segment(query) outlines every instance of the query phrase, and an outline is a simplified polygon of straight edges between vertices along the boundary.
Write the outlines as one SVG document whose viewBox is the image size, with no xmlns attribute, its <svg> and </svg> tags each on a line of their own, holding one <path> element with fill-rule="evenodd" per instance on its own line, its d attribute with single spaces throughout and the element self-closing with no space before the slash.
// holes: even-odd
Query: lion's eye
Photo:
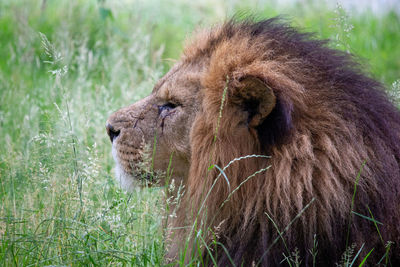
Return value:
<svg viewBox="0 0 400 267">
<path fill-rule="evenodd" d="M 164 111 L 169 111 L 174 109 L 178 106 L 176 104 L 169 102 L 163 105 L 159 106 L 159 113 L 162 113 Z"/>
<path fill-rule="evenodd" d="M 177 107 L 177 105 L 173 103 L 170 103 L 170 102 L 162 106 L 163 108 L 168 109 L 173 109 Z"/>
</svg>

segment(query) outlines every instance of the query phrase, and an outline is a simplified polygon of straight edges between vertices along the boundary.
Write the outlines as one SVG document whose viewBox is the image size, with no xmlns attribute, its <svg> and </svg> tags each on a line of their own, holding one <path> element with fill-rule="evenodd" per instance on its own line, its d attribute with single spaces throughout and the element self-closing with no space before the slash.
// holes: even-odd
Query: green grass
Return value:
<svg viewBox="0 0 400 267">
<path fill-rule="evenodd" d="M 120 1 L 22 1 L 2 0 L 0 4 L 0 244 L 0 266 L 83 265 L 109 266 L 120 265 L 149 266 L 162 265 L 164 249 L 162 223 L 165 206 L 160 188 L 145 188 L 128 194 L 121 190 L 113 178 L 111 148 L 104 127 L 108 115 L 115 110 L 138 100 L 150 92 L 153 85 L 179 56 L 185 37 L 198 25 L 211 25 L 235 13 L 250 14 L 257 10 L 258 17 L 267 17 L 284 13 L 295 25 L 307 30 L 316 32 L 319 37 L 333 39 L 332 46 L 351 51 L 361 57 L 374 77 L 386 84 L 388 88 L 400 77 L 400 17 L 392 13 L 379 17 L 368 14 L 347 17 L 342 13 L 322 9 L 316 5 L 296 6 L 283 9 L 254 2 L 239 4 L 229 1 L 206 1 L 194 4 L 182 1 Z"/>
</svg>

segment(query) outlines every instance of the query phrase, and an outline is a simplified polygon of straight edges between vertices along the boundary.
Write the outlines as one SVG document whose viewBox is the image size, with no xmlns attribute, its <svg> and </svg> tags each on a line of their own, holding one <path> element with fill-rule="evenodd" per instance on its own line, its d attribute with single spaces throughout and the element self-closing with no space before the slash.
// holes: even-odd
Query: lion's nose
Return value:
<svg viewBox="0 0 400 267">
<path fill-rule="evenodd" d="M 116 130 L 110 123 L 107 123 L 106 126 L 107 133 L 109 136 L 112 143 L 114 139 L 120 134 L 120 130 Z"/>
</svg>

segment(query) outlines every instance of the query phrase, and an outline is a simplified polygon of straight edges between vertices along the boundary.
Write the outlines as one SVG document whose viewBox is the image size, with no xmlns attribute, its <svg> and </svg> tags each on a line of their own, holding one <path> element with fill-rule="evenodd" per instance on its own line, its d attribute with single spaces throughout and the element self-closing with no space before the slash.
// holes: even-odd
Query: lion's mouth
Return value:
<svg viewBox="0 0 400 267">
<path fill-rule="evenodd" d="M 126 170 L 129 174 L 133 170 L 134 170 L 137 163 L 141 161 L 141 156 L 140 152 L 135 149 L 125 145 L 119 145 L 113 144 L 113 156 L 115 160 L 116 161 L 120 164 L 121 164 L 125 171 Z"/>
<path fill-rule="evenodd" d="M 114 142 L 112 146 L 112 154 L 116 164 L 115 170 L 117 179 L 120 183 L 122 187 L 128 190 L 132 190 L 136 186 L 150 185 L 155 183 L 154 174 L 152 170 L 151 165 L 146 162 L 146 158 L 144 154 L 143 149 L 136 149 L 126 145 L 118 144 Z"/>
</svg>

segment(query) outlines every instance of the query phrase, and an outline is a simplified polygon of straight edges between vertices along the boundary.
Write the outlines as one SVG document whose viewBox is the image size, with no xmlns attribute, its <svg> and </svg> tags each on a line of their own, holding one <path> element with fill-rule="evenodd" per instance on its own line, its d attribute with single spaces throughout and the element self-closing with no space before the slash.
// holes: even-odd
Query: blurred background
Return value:
<svg viewBox="0 0 400 267">
<path fill-rule="evenodd" d="M 163 196 L 168 188 L 147 188 L 128 193 L 121 190 L 113 177 L 113 162 L 110 151 L 111 147 L 104 128 L 106 119 L 113 111 L 138 100 L 150 92 L 154 84 L 179 57 L 184 41 L 195 28 L 212 26 L 232 16 L 264 18 L 281 15 L 294 26 L 302 30 L 315 32 L 317 37 L 331 40 L 330 46 L 354 54 L 363 64 L 365 72 L 383 83 L 393 101 L 398 101 L 400 93 L 400 0 L 333 1 L 301 0 L 251 0 L 247 1 L 221 0 L 186 1 L 182 0 L 120 0 L 116 1 L 96 0 L 0 0 L 0 255 L 0 266 L 85 265 L 116 265 L 155 266 L 163 264 L 164 241 L 163 213 L 167 207 Z"/>
</svg>

